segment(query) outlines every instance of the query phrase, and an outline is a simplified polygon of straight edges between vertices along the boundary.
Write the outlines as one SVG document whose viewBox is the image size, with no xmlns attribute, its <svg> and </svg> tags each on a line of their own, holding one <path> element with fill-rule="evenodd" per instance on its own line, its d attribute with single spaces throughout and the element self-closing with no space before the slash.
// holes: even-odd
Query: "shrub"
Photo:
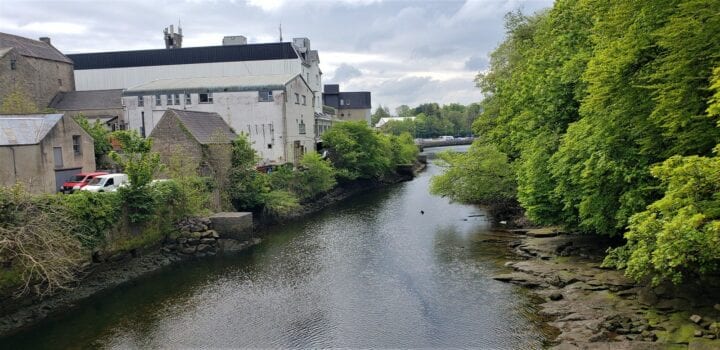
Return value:
<svg viewBox="0 0 720 350">
<path fill-rule="evenodd" d="M 70 216 L 77 224 L 77 230 L 73 231 L 85 248 L 93 248 L 103 241 L 108 230 L 117 224 L 120 219 L 121 209 L 120 197 L 115 193 L 97 193 L 85 191 L 80 191 L 71 195 L 60 196 L 62 205 L 66 207 Z"/>
<path fill-rule="evenodd" d="M 287 191 L 275 190 L 267 192 L 263 196 L 263 212 L 268 215 L 275 217 L 280 217 L 288 214 L 299 207 L 297 198 L 291 193 Z"/>
<path fill-rule="evenodd" d="M 338 176 L 344 180 L 352 180 L 358 178 L 371 179 L 381 177 L 390 169 L 391 165 L 389 143 L 363 121 L 356 122 L 345 122 L 334 125 L 323 135 L 323 140 L 332 151 L 332 158 L 334 166 L 338 169 Z"/>
</svg>

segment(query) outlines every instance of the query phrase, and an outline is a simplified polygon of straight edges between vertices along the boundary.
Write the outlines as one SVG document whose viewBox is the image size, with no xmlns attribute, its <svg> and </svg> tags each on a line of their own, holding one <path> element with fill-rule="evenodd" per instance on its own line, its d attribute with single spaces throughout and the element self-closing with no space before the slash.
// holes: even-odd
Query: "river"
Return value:
<svg viewBox="0 0 720 350">
<path fill-rule="evenodd" d="M 519 349 L 542 348 L 546 338 L 530 299 L 517 287 L 492 280 L 490 275 L 505 271 L 502 263 L 509 254 L 506 234 L 492 231 L 485 212 L 478 207 L 459 204 L 428 194 L 429 178 L 442 170 L 431 163 L 427 170 L 411 181 L 387 188 L 363 193 L 306 218 L 270 228 L 260 233 L 265 241 L 248 251 L 231 256 L 219 256 L 172 266 L 83 302 L 74 309 L 0 342 L 4 349 L 82 348 L 271 347 L 275 348 L 340 347 L 360 348 L 461 347 Z"/>
</svg>

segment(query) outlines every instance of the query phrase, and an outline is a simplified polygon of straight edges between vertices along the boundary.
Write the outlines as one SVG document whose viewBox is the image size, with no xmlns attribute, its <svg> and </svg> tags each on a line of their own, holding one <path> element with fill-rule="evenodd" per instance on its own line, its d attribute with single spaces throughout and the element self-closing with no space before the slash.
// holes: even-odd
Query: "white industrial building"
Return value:
<svg viewBox="0 0 720 350">
<path fill-rule="evenodd" d="M 222 46 L 182 48 L 182 32 L 174 34 L 172 27 L 165 33 L 166 49 L 74 54 L 67 56 L 74 61 L 76 90 L 89 90 L 126 89 L 160 79 L 199 78 L 271 75 L 301 75 L 313 93 L 308 98 L 314 100 L 315 112 L 322 113 L 322 85 L 318 51 L 310 49 L 310 40 L 306 38 L 294 38 L 292 42 L 249 44 L 244 36 L 224 37 Z"/>
<path fill-rule="evenodd" d="M 182 109 L 192 111 L 213 112 L 218 114 L 238 133 L 244 133 L 248 135 L 263 164 L 280 164 L 288 162 L 297 163 L 304 153 L 315 148 L 315 110 L 317 106 L 313 98 L 314 92 L 301 74 L 286 74 L 284 75 L 253 75 L 206 77 L 191 77 L 168 79 L 161 79 L 143 83 L 126 89 L 123 93 L 123 102 L 129 129 L 139 130 L 143 135 L 149 135 L 167 109 Z"/>
</svg>

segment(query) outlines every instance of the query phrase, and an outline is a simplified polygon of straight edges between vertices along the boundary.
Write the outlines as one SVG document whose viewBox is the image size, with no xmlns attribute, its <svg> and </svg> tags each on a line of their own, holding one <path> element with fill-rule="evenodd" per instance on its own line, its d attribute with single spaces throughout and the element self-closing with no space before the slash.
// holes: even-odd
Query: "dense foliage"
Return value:
<svg viewBox="0 0 720 350">
<path fill-rule="evenodd" d="M 507 39 L 492 53 L 490 70 L 477 76 L 477 83 L 485 95 L 482 114 L 472 125 L 482 144 L 490 145 L 507 155 L 517 183 L 517 198 L 531 220 L 545 224 L 561 224 L 580 231 L 611 235 L 627 232 L 628 246 L 612 253 L 607 262 L 626 269 L 629 275 L 639 278 L 649 275 L 679 281 L 682 274 L 717 272 L 718 252 L 711 249 L 698 253 L 698 247 L 718 241 L 712 198 L 717 198 L 717 189 L 713 188 L 714 160 L 712 150 L 720 140 L 720 130 L 710 116 L 717 110 L 712 94 L 719 82 L 711 82 L 713 70 L 720 67 L 720 15 L 720 2 L 701 0 L 641 1 L 559 0 L 548 10 L 531 16 L 515 13 L 507 15 Z M 451 164 L 450 170 L 478 161 L 469 157 Z M 703 186 L 690 194 L 685 182 Z M 465 181 L 455 180 L 459 187 L 474 175 L 467 174 Z"/>
<path fill-rule="evenodd" d="M 412 109 L 404 105 L 398 108 L 397 112 L 399 117 L 415 117 L 415 119 L 407 119 L 400 121 L 391 121 L 385 124 L 381 127 L 383 132 L 395 135 L 399 135 L 403 133 L 407 133 L 419 138 L 428 138 L 437 137 L 442 135 L 463 136 L 472 136 L 471 126 L 481 112 L 481 106 L 478 104 L 473 104 L 466 106 L 454 103 L 452 104 L 440 106 L 436 103 L 426 103 Z M 379 108 L 373 115 L 373 125 L 381 118 L 390 116 L 387 110 Z"/>
<path fill-rule="evenodd" d="M 74 120 L 93 138 L 96 166 L 99 170 L 105 166 L 105 157 L 112 149 L 110 138 L 111 132 L 98 120 L 91 124 L 84 116 L 78 115 Z"/>
</svg>

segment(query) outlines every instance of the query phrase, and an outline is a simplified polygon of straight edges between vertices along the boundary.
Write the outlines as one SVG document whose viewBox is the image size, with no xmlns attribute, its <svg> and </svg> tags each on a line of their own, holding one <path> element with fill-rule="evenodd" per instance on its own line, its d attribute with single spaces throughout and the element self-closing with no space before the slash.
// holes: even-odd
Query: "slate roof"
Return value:
<svg viewBox="0 0 720 350">
<path fill-rule="evenodd" d="M 59 92 L 50 103 L 50 107 L 58 110 L 69 111 L 103 109 L 122 109 L 122 89 L 114 89 L 112 90 L 78 91 L 66 92 Z"/>
<path fill-rule="evenodd" d="M 226 62 L 289 59 L 297 59 L 298 55 L 291 43 L 285 42 L 281 43 L 272 43 L 236 45 L 164 49 L 75 54 L 67 55 L 75 64 L 75 70 L 118 68 L 150 66 Z"/>
<path fill-rule="evenodd" d="M 63 54 L 53 46 L 41 41 L 31 39 L 4 33 L 0 33 L 0 49 L 11 48 L 17 51 L 20 55 L 25 56 L 73 64 L 73 61 Z"/>
<path fill-rule="evenodd" d="M 187 78 L 165 79 L 156 80 L 125 89 L 124 95 L 128 95 L 132 96 L 146 94 L 174 92 L 214 92 L 237 91 L 256 91 L 264 89 L 284 89 L 285 85 L 298 76 L 298 74 L 287 74 L 283 75 L 234 76 L 218 77 L 203 77 Z"/>
<path fill-rule="evenodd" d="M 202 144 L 229 143 L 236 139 L 238 135 L 235 133 L 219 114 L 215 113 L 170 109 L 169 108 L 163 117 L 169 113 L 174 114 L 178 119 L 198 142 Z"/>
<path fill-rule="evenodd" d="M 27 145 L 31 145 L 40 143 L 48 133 L 62 118 L 64 114 L 32 114 L 30 115 L 0 115 L 0 146 Z"/>
<path fill-rule="evenodd" d="M 325 92 L 323 95 L 323 104 L 339 109 L 367 109 L 371 108 L 371 92 L 349 92 L 329 93 Z M 341 99 L 343 103 L 341 106 L 340 101 Z"/>
</svg>

